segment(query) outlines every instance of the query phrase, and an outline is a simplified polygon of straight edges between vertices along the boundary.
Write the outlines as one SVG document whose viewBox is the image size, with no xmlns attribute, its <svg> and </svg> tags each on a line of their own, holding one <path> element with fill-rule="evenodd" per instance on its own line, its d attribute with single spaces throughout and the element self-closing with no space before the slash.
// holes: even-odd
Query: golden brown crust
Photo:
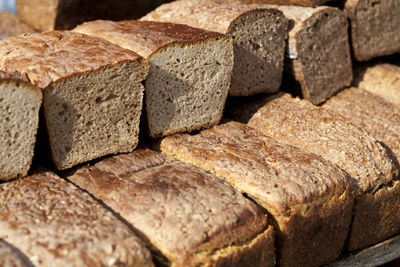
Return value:
<svg viewBox="0 0 400 267">
<path fill-rule="evenodd" d="M 213 176 L 200 169 L 175 160 L 169 156 L 148 150 L 138 150 L 132 153 L 115 156 L 99 162 L 93 166 L 83 167 L 68 178 L 82 188 L 87 190 L 121 215 L 137 229 L 143 233 L 156 248 L 160 250 L 167 259 L 178 266 L 183 265 L 194 265 L 208 262 L 216 265 L 215 260 L 219 260 L 217 252 L 239 243 L 251 241 L 266 228 L 266 217 L 257 206 L 244 198 L 237 192 Z M 235 251 L 232 256 L 236 255 Z"/>
<path fill-rule="evenodd" d="M 42 33 L 26 34 L 15 37 L 8 38 L 0 41 L 0 69 L 7 72 L 12 72 L 17 71 L 27 76 L 30 81 L 35 85 L 41 88 L 45 88 L 51 83 L 63 78 L 80 73 L 96 70 L 102 67 L 128 61 L 134 61 L 141 60 L 140 56 L 133 52 L 122 48 L 100 38 L 67 31 L 54 31 Z"/>
<path fill-rule="evenodd" d="M 126 21 L 118 22 L 102 20 L 98 20 L 84 23 L 75 28 L 73 31 L 96 36 L 103 38 L 124 48 L 134 51 L 143 57 L 147 58 L 161 48 L 174 44 L 192 44 L 205 41 L 209 39 L 222 38 L 228 38 L 223 35 L 215 32 L 211 32 L 196 28 L 190 27 L 186 25 L 169 23 L 141 21 Z"/>
<path fill-rule="evenodd" d="M 29 257 L 33 264 L 41 266 L 52 266 L 56 265 L 63 266 L 70 264 L 78 266 L 109 266 L 115 264 L 123 264 L 135 266 L 153 266 L 151 256 L 149 252 L 131 230 L 89 196 L 50 172 L 40 172 L 26 178 L 2 184 L 0 188 L 0 237 L 18 248 Z"/>
<path fill-rule="evenodd" d="M 0 35 L 7 36 L 15 36 L 24 33 L 34 33 L 35 31 L 32 27 L 22 21 L 16 16 L 10 13 L 4 12 L 0 12 Z"/>
<path fill-rule="evenodd" d="M 305 152 L 297 148 L 278 143 L 247 126 L 234 122 L 229 122 L 204 131 L 196 135 L 176 135 L 165 138 L 161 143 L 162 151 L 207 170 L 230 183 L 237 189 L 245 193 L 268 211 L 274 218 L 276 230 L 278 231 L 279 256 L 278 261 L 281 265 L 290 266 L 296 263 L 302 265 L 330 263 L 338 256 L 344 244 L 350 223 L 353 197 L 350 191 L 349 177 L 334 165 L 313 154 Z M 328 236 L 331 243 L 326 243 Z M 319 229 L 318 235 L 315 230 Z"/>
</svg>

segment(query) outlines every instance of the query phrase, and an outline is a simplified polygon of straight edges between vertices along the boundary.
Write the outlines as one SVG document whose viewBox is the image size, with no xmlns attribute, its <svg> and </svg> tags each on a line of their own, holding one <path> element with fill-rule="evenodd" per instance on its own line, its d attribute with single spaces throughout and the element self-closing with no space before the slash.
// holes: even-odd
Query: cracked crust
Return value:
<svg viewBox="0 0 400 267">
<path fill-rule="evenodd" d="M 0 185 L 0 237 L 21 250 L 37 266 L 63 266 L 71 264 L 77 266 L 111 266 L 115 264 L 124 264 L 128 266 L 153 266 L 150 253 L 130 229 L 85 193 L 50 172 L 43 171 L 28 177 Z"/>
<path fill-rule="evenodd" d="M 81 168 L 68 178 L 82 188 L 88 191 L 122 216 L 145 236 L 155 248 L 159 250 L 172 266 L 195 266 L 199 264 L 210 266 L 217 266 L 233 262 L 252 263 L 256 266 L 273 265 L 274 257 L 271 251 L 272 244 L 271 228 L 264 232 L 267 227 L 266 217 L 259 208 L 236 191 L 213 176 L 202 170 L 176 160 L 166 155 L 146 149 L 112 157 L 99 162 L 94 165 Z"/>
<path fill-rule="evenodd" d="M 247 126 L 236 122 L 229 122 L 204 131 L 196 135 L 175 135 L 164 139 L 161 143 L 162 151 L 207 170 L 213 173 L 253 199 L 273 216 L 278 235 L 278 264 L 283 266 L 304 265 L 321 265 L 335 260 L 344 245 L 351 219 L 351 209 L 353 202 L 353 196 L 350 190 L 349 177 L 337 167 L 314 154 L 308 153 L 294 147 L 278 143 Z"/>
</svg>

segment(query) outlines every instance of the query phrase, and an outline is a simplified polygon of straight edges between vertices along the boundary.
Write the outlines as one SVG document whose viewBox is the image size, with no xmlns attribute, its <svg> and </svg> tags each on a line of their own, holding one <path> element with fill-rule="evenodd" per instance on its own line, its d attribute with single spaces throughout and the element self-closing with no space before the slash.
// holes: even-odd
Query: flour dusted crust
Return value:
<svg viewBox="0 0 400 267">
<path fill-rule="evenodd" d="M 13 247 L 9 244 L 3 240 L 0 239 L 0 266 L 7 267 L 33 267 L 33 266 L 29 261 L 26 256 L 21 253 L 17 248 Z"/>
<path fill-rule="evenodd" d="M 67 265 L 84 266 L 111 266 L 115 264 L 124 264 L 128 266 L 153 266 L 150 253 L 132 231 L 87 194 L 50 172 L 42 171 L 26 178 L 6 183 L 0 185 L 0 237 L 19 249 L 25 254 L 34 265 L 41 266 Z"/>
<path fill-rule="evenodd" d="M 349 192 L 350 184 L 346 174 L 333 165 L 314 154 L 309 153 L 297 148 L 281 144 L 245 125 L 234 122 L 229 122 L 204 131 L 196 135 L 176 135 L 165 138 L 161 143 L 161 150 L 180 159 L 210 171 L 253 199 L 273 216 L 277 231 L 277 242 L 278 264 L 285 266 L 292 266 L 296 263 L 302 265 L 318 265 L 334 261 L 344 245 L 350 221 L 353 195 Z M 315 234 L 315 228 L 320 229 L 319 234 Z"/>
<path fill-rule="evenodd" d="M 272 238 L 272 229 L 267 226 L 266 217 L 256 205 L 245 199 L 242 195 L 207 172 L 176 160 L 169 156 L 145 149 L 128 154 L 123 154 L 103 160 L 91 166 L 81 168 L 68 178 L 82 188 L 88 191 L 122 216 L 145 236 L 156 249 L 174 266 L 196 266 L 200 264 L 214 266 L 222 264 L 240 264 L 256 266 L 274 266 L 274 254 Z"/>
<path fill-rule="evenodd" d="M 121 48 L 111 43 L 97 37 L 66 31 L 51 31 L 51 32 L 28 34 L 23 34 L 19 36 L 5 39 L 0 42 L 0 69 L 4 71 L 11 72 L 17 71 L 26 76 L 35 85 L 41 88 L 45 88 L 53 82 L 81 73 L 100 69 L 104 67 L 128 61 L 136 61 L 142 58 L 132 51 Z"/>
<path fill-rule="evenodd" d="M 248 125 L 282 142 L 303 148 L 319 155 L 337 165 L 352 177 L 354 188 L 359 192 L 357 196 L 351 233 L 348 246 L 348 250 L 355 250 L 383 240 L 396 233 L 395 227 L 391 226 L 398 221 L 397 213 L 391 214 L 387 211 L 392 209 L 389 204 L 385 209 L 386 202 L 382 199 L 389 198 L 398 199 L 398 178 L 399 168 L 393 158 L 382 145 L 363 130 L 352 124 L 338 113 L 334 113 L 320 107 L 314 106 L 307 101 L 294 98 L 287 94 L 282 94 L 265 99 L 266 104 L 255 113 L 249 121 Z"/>
</svg>

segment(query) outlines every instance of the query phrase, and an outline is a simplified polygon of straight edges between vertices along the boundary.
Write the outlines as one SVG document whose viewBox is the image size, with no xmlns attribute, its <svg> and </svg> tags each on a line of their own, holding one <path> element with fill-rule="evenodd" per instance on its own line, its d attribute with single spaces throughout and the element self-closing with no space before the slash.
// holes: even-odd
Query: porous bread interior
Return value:
<svg viewBox="0 0 400 267">
<path fill-rule="evenodd" d="M 247 13 L 241 16 L 234 21 L 230 28 L 229 33 L 233 40 L 234 48 L 234 65 L 231 86 L 229 94 L 233 96 L 247 96 L 262 92 L 269 93 L 277 92 L 281 83 L 283 66 L 286 32 L 286 22 L 284 17 L 273 12 L 256 11 Z"/>
<path fill-rule="evenodd" d="M 324 10 L 314 15 L 305 22 L 303 28 L 296 36 L 297 49 L 303 72 L 306 90 L 302 93 L 309 98 L 313 104 L 319 104 L 340 90 L 349 85 L 352 79 L 352 73 L 349 49 L 347 23 L 340 11 Z"/>
<path fill-rule="evenodd" d="M 13 82 L 3 83 L 0 86 L 0 147 L 2 148 L 0 151 L 0 180 L 6 180 L 20 176 L 25 176 L 29 170 L 32 159 L 38 124 L 39 110 L 41 103 L 41 94 L 23 85 L 22 83 Z"/>
<path fill-rule="evenodd" d="M 57 169 L 65 169 L 77 164 L 109 154 L 132 151 L 138 143 L 139 123 L 144 89 L 141 83 L 145 76 L 146 71 L 141 63 L 135 62 L 129 62 L 73 76 L 57 82 L 47 88 L 44 99 L 45 114 L 51 149 L 52 157 Z"/>
<path fill-rule="evenodd" d="M 356 42 L 355 44 L 357 52 L 362 58 L 364 61 L 374 57 L 392 54 L 396 52 L 400 52 L 400 33 L 399 29 L 400 21 L 400 1 L 396 0 L 377 1 L 373 0 L 359 0 L 357 6 L 355 22 L 357 27 L 353 28 Z"/>
<path fill-rule="evenodd" d="M 205 41 L 197 44 L 175 45 L 154 53 L 149 59 L 150 69 L 145 85 L 146 89 L 145 97 L 147 117 L 151 136 L 155 138 L 181 132 L 194 130 L 212 126 L 220 121 L 229 88 L 232 69 L 232 46 L 229 41 L 218 39 Z"/>
</svg>

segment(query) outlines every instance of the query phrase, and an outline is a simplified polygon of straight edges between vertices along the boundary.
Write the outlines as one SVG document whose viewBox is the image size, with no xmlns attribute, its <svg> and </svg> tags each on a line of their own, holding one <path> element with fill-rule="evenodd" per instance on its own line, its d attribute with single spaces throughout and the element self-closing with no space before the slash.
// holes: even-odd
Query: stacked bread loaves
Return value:
<svg viewBox="0 0 400 267">
<path fill-rule="evenodd" d="M 94 4 L 88 0 L 17 0 L 18 18 L 3 13 L 4 35 L 11 36 L 0 42 L 0 266 L 318 266 L 332 263 L 345 253 L 354 252 L 400 234 L 400 130 L 399 85 L 400 69 L 393 56 L 389 65 L 380 57 L 377 64 L 360 62 L 400 51 L 400 4 L 394 0 L 220 0 L 98 1 Z M 142 11 L 170 1 L 145 15 Z M 144 15 L 140 20 L 115 21 L 139 16 Z M 359 61 L 353 69 L 352 58 Z"/>
</svg>

